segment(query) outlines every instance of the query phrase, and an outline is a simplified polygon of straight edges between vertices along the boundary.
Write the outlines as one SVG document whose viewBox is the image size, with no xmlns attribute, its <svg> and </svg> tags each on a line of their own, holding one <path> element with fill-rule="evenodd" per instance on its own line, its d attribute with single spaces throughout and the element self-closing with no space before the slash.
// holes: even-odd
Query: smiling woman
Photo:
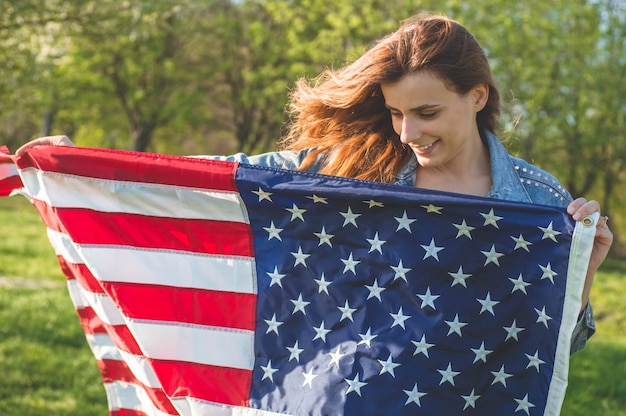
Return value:
<svg viewBox="0 0 626 416">
<path fill-rule="evenodd" d="M 549 173 L 523 160 L 509 155 L 496 136 L 496 122 L 499 112 L 499 96 L 484 52 L 474 37 L 460 24 L 444 16 L 416 16 L 382 39 L 355 61 L 335 71 L 325 71 L 315 82 L 299 81 L 291 98 L 292 123 L 283 142 L 284 150 L 255 156 L 240 154 L 212 158 L 268 167 L 299 170 L 462 194 L 446 196 L 463 199 L 467 195 L 484 197 L 489 204 L 504 204 L 494 199 L 558 207 L 558 212 L 565 215 L 565 209 L 575 222 L 600 211 L 599 203 L 581 198 L 573 200 L 569 192 Z M 595 273 L 604 260 L 613 241 L 613 236 L 605 221 L 588 230 L 594 237 L 590 261 L 581 267 L 585 279 L 582 294 L 570 297 L 577 302 L 564 313 L 573 327 L 572 338 L 559 345 L 565 353 L 581 350 L 595 330 L 589 294 Z M 40 138 L 23 146 L 16 155 L 23 155 L 32 147 L 44 144 L 72 145 L 66 136 Z M 359 390 L 363 381 L 352 373 L 348 393 Z M 421 245 L 429 257 L 436 257 L 437 244 L 432 239 L 430 245 Z M 283 172 L 274 172 L 271 182 L 282 186 L 290 181 L 279 176 Z M 535 322 L 547 325 L 548 317 L 544 309 L 534 309 L 540 318 Z M 416 384 L 413 390 L 403 390 L 419 406 L 419 393 Z M 521 275 L 517 279 L 506 276 L 520 292 L 525 285 Z M 504 342 L 522 330 L 514 324 L 505 328 L 509 334 Z M 407 202 L 412 191 L 399 186 L 392 192 L 399 192 Z M 453 333 L 460 323 L 458 317 L 445 322 Z M 358 194 L 362 182 L 346 181 L 351 187 L 350 191 Z M 422 296 L 422 309 L 433 300 L 429 290 Z M 521 409 L 528 410 L 528 396 L 516 400 Z M 483 215 L 487 227 L 496 218 L 492 212 Z M 443 376 L 454 376 L 449 364 L 447 369 L 436 370 Z M 481 252 L 490 259 L 498 253 L 494 245 L 489 252 Z M 272 328 L 279 323 L 275 315 L 265 323 Z M 549 226 L 539 229 L 554 237 L 551 221 Z M 268 379 L 273 371 L 269 362 L 263 369 Z M 350 255 L 349 259 L 341 259 L 347 267 L 357 260 Z M 382 242 L 376 234 L 369 242 L 373 246 Z M 473 389 L 464 399 L 473 403 L 475 398 Z M 519 244 L 525 244 L 522 235 L 511 237 Z M 482 303 L 489 306 L 492 301 L 488 292 Z M 405 316 L 400 308 L 395 314 L 394 321 Z M 531 353 L 527 358 L 536 364 L 539 358 Z M 290 252 L 299 261 L 303 251 Z M 278 232 L 273 222 L 266 232 Z M 506 375 L 504 366 L 493 374 Z M 268 274 L 278 280 L 279 270 Z M 563 268 L 569 261 L 555 260 Z M 551 274 L 549 262 L 543 272 Z M 424 283 L 427 278 L 420 276 L 416 280 Z M 46 153 L 45 148 L 30 153 Z M 405 269 L 401 262 L 394 269 Z M 323 324 L 315 330 L 325 332 Z M 456 275 L 464 275 L 459 267 Z M 320 235 L 327 236 L 323 227 Z"/>
</svg>

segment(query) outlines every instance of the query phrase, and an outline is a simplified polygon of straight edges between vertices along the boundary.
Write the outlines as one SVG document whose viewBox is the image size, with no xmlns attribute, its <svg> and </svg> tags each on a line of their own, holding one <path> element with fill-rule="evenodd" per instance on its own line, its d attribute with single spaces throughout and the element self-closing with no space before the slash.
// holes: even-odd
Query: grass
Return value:
<svg viewBox="0 0 626 416">
<path fill-rule="evenodd" d="M 40 416 L 47 415 L 91 416 L 108 414 L 105 394 L 96 363 L 87 344 L 66 288 L 53 251 L 48 243 L 44 227 L 34 210 L 23 197 L 0 198 L 0 280 L 0 325 L 0 415 Z M 569 416 L 626 416 L 626 299 L 623 289 L 626 285 L 626 261 L 607 261 L 596 277 L 592 294 L 598 332 L 584 349 L 571 357 L 570 382 L 561 414 Z M 25 279 L 32 283 L 31 287 L 22 285 Z"/>
</svg>

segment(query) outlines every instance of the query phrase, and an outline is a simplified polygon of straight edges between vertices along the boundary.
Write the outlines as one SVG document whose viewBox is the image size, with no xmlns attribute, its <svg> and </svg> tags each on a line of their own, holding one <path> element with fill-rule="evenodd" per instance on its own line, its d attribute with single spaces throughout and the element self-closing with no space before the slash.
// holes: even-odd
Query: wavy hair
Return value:
<svg viewBox="0 0 626 416">
<path fill-rule="evenodd" d="M 399 170 L 411 156 L 411 150 L 402 144 L 393 129 L 389 112 L 385 105 L 380 85 L 395 82 L 407 74 L 426 70 L 435 74 L 453 91 L 463 95 L 479 84 L 488 84 L 489 96 L 486 105 L 477 115 L 478 128 L 495 131 L 499 114 L 499 97 L 485 53 L 476 40 L 462 25 L 447 17 L 418 15 L 404 22 L 399 29 L 381 39 L 355 61 L 336 71 L 326 70 L 311 82 L 303 78 L 299 80 L 291 94 L 289 108 L 292 121 L 281 144 L 283 148 L 296 151 L 312 149 L 299 168 L 304 171 L 322 154 L 324 166 L 320 173 L 389 183 L 393 183 Z"/>
</svg>

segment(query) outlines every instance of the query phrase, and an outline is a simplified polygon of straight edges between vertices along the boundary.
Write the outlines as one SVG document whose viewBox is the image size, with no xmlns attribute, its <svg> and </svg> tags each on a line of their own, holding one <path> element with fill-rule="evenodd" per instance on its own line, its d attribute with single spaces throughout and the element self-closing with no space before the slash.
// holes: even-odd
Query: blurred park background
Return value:
<svg viewBox="0 0 626 416">
<path fill-rule="evenodd" d="M 78 145 L 178 154 L 227 154 L 241 151 L 253 154 L 274 149 L 288 118 L 285 108 L 290 90 L 299 77 L 313 78 L 326 67 L 337 67 L 357 56 L 376 39 L 397 28 L 401 21 L 419 12 L 444 13 L 468 27 L 487 52 L 503 101 L 499 136 L 511 152 L 555 174 L 572 194 L 599 200 L 617 238 L 611 257 L 597 276 L 593 294 L 599 331 L 587 348 L 573 357 L 571 383 L 563 415 L 626 415 L 626 298 L 623 294 L 626 281 L 626 246 L 622 240 L 626 226 L 623 214 L 626 197 L 626 0 L 527 0 L 519 3 L 506 0 L 256 0 L 0 0 L 0 142 L 13 150 L 39 135 L 66 134 Z M 0 202 L 0 413 L 10 415 L 106 415 L 106 400 L 96 365 L 84 339 L 42 225 L 25 200 L 10 198 Z"/>
</svg>

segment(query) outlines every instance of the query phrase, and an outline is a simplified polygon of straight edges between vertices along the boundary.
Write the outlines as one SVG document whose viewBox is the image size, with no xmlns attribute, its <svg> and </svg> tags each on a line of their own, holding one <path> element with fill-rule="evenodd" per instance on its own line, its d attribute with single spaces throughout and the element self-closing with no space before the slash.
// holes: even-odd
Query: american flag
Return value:
<svg viewBox="0 0 626 416">
<path fill-rule="evenodd" d="M 563 209 L 460 195 L 212 160 L 76 147 L 35 147 L 16 161 L 24 187 L 47 226 L 88 341 L 100 366 L 112 415 L 456 415 L 558 415 L 565 394 L 571 335 L 580 307 L 580 298 L 595 225 L 574 222 Z"/>
</svg>

